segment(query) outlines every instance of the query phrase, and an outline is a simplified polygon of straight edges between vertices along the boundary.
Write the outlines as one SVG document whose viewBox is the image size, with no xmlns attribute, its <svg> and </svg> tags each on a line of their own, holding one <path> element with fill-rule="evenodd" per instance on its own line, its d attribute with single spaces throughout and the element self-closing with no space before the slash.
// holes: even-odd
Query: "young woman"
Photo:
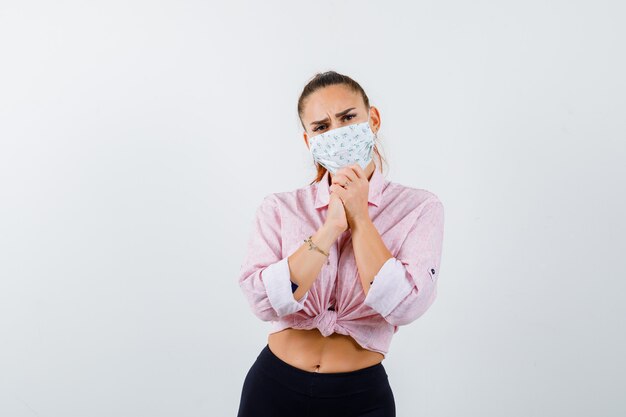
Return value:
<svg viewBox="0 0 626 417">
<path fill-rule="evenodd" d="M 307 186 L 295 190 L 266 195 L 258 208 L 238 282 L 254 314 L 261 320 L 272 322 L 267 345 L 263 348 L 245 378 L 237 417 L 353 416 L 395 417 L 395 400 L 382 361 L 399 326 L 407 325 L 423 315 L 435 299 L 442 247 L 444 218 L 443 205 L 435 194 L 427 190 L 405 186 L 385 179 L 380 168 L 381 157 L 376 145 L 381 116 L 359 84 L 350 77 L 332 71 L 316 75 L 305 87 L 298 102 L 298 114 L 304 130 L 303 136 L 317 169 L 317 178 Z"/>
</svg>

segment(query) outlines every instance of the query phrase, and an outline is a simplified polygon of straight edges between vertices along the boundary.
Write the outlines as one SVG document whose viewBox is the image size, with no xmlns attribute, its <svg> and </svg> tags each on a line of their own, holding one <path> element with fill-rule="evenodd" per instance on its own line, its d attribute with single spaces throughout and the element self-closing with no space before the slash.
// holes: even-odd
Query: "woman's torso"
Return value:
<svg viewBox="0 0 626 417">
<path fill-rule="evenodd" d="M 273 305 L 268 296 L 259 290 L 263 288 L 260 270 L 285 259 L 302 245 L 305 238 L 315 233 L 325 220 L 330 197 L 327 173 L 324 178 L 314 185 L 287 192 L 269 194 L 258 208 L 247 256 L 242 264 L 239 281 L 256 315 L 265 321 L 272 321 L 279 330 L 268 334 L 268 345 L 272 352 L 284 362 L 306 371 L 326 373 L 353 371 L 380 363 L 384 358 L 383 351 L 388 349 L 391 336 L 397 329 L 371 306 L 365 305 L 365 298 L 353 248 L 350 228 L 346 230 L 328 250 L 329 257 L 309 291 L 310 295 L 303 309 L 288 313 L 287 308 L 272 312 Z M 409 231 L 413 229 L 422 208 L 437 197 L 428 191 L 406 187 L 386 180 L 377 167 L 370 179 L 368 195 L 369 215 L 385 244 L 393 256 L 399 256 Z M 425 257 L 420 263 L 424 265 L 438 265 L 439 250 L 423 251 Z M 422 307 L 400 309 L 408 315 L 390 318 L 407 323 Z M 335 317 L 323 317 L 333 306 L 337 309 Z M 405 248 L 406 253 L 420 253 L 420 247 Z M 424 280 L 425 285 L 435 285 L 433 276 L 430 280 Z M 381 350 L 366 350 L 365 345 L 374 346 Z M 430 301 L 431 297 L 422 297 L 422 305 Z M 274 299 L 285 297 L 275 292 Z M 346 335 L 348 326 L 353 336 Z M 270 272 L 275 275 L 278 271 L 274 268 Z M 356 340 L 364 342 L 359 346 Z"/>
<path fill-rule="evenodd" d="M 327 337 L 323 336 L 317 328 L 309 330 L 288 328 L 269 335 L 268 344 L 271 351 L 279 358 L 285 362 L 297 368 L 311 372 L 329 373 L 338 372 L 348 372 L 379 364 L 384 358 L 383 354 L 362 348 L 352 337 L 338 333 L 334 333 Z"/>
</svg>

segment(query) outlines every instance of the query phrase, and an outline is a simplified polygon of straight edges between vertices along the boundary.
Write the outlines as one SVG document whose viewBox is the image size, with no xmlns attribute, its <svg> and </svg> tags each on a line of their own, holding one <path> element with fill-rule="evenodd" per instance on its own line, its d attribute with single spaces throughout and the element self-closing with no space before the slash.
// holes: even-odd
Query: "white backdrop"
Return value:
<svg viewBox="0 0 626 417">
<path fill-rule="evenodd" d="M 400 416 L 625 416 L 625 335 L 626 89 L 626 6 L 620 1 L 284 1 L 214 3 L 205 1 L 0 1 L 0 416 L 12 417 L 235 416 L 245 374 L 265 344 L 269 325 L 253 316 L 236 281 L 255 208 L 267 193 L 291 190 L 308 184 L 315 174 L 296 114 L 297 97 L 314 73 L 332 69 L 357 79 L 382 115 L 381 138 L 389 180 L 435 192 L 445 204 L 446 223 L 438 298 L 425 316 L 398 331 L 385 362 Z"/>
</svg>

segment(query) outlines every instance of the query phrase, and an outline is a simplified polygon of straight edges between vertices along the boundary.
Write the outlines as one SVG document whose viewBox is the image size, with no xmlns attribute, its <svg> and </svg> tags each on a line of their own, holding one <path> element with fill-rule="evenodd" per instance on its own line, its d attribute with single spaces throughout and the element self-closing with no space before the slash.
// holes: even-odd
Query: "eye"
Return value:
<svg viewBox="0 0 626 417">
<path fill-rule="evenodd" d="M 352 120 L 352 118 L 356 117 L 356 114 L 348 114 L 343 116 L 342 120 L 346 121 L 347 120 Z M 318 131 L 321 127 L 325 126 L 323 123 L 322 125 L 318 125 L 317 127 L 313 129 L 313 132 Z"/>
</svg>

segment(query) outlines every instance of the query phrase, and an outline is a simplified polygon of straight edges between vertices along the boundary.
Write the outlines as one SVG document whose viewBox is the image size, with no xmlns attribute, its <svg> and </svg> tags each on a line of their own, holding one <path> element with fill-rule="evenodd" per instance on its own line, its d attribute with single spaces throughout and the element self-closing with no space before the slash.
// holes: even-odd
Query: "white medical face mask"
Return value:
<svg viewBox="0 0 626 417">
<path fill-rule="evenodd" d="M 364 122 L 336 128 L 312 137 L 309 140 L 309 150 L 316 162 L 323 166 L 333 174 L 339 169 L 345 166 L 357 163 L 364 169 L 368 165 L 372 158 L 372 154 L 376 136 L 371 129 L 369 125 L 369 116 L 367 121 Z"/>
</svg>

